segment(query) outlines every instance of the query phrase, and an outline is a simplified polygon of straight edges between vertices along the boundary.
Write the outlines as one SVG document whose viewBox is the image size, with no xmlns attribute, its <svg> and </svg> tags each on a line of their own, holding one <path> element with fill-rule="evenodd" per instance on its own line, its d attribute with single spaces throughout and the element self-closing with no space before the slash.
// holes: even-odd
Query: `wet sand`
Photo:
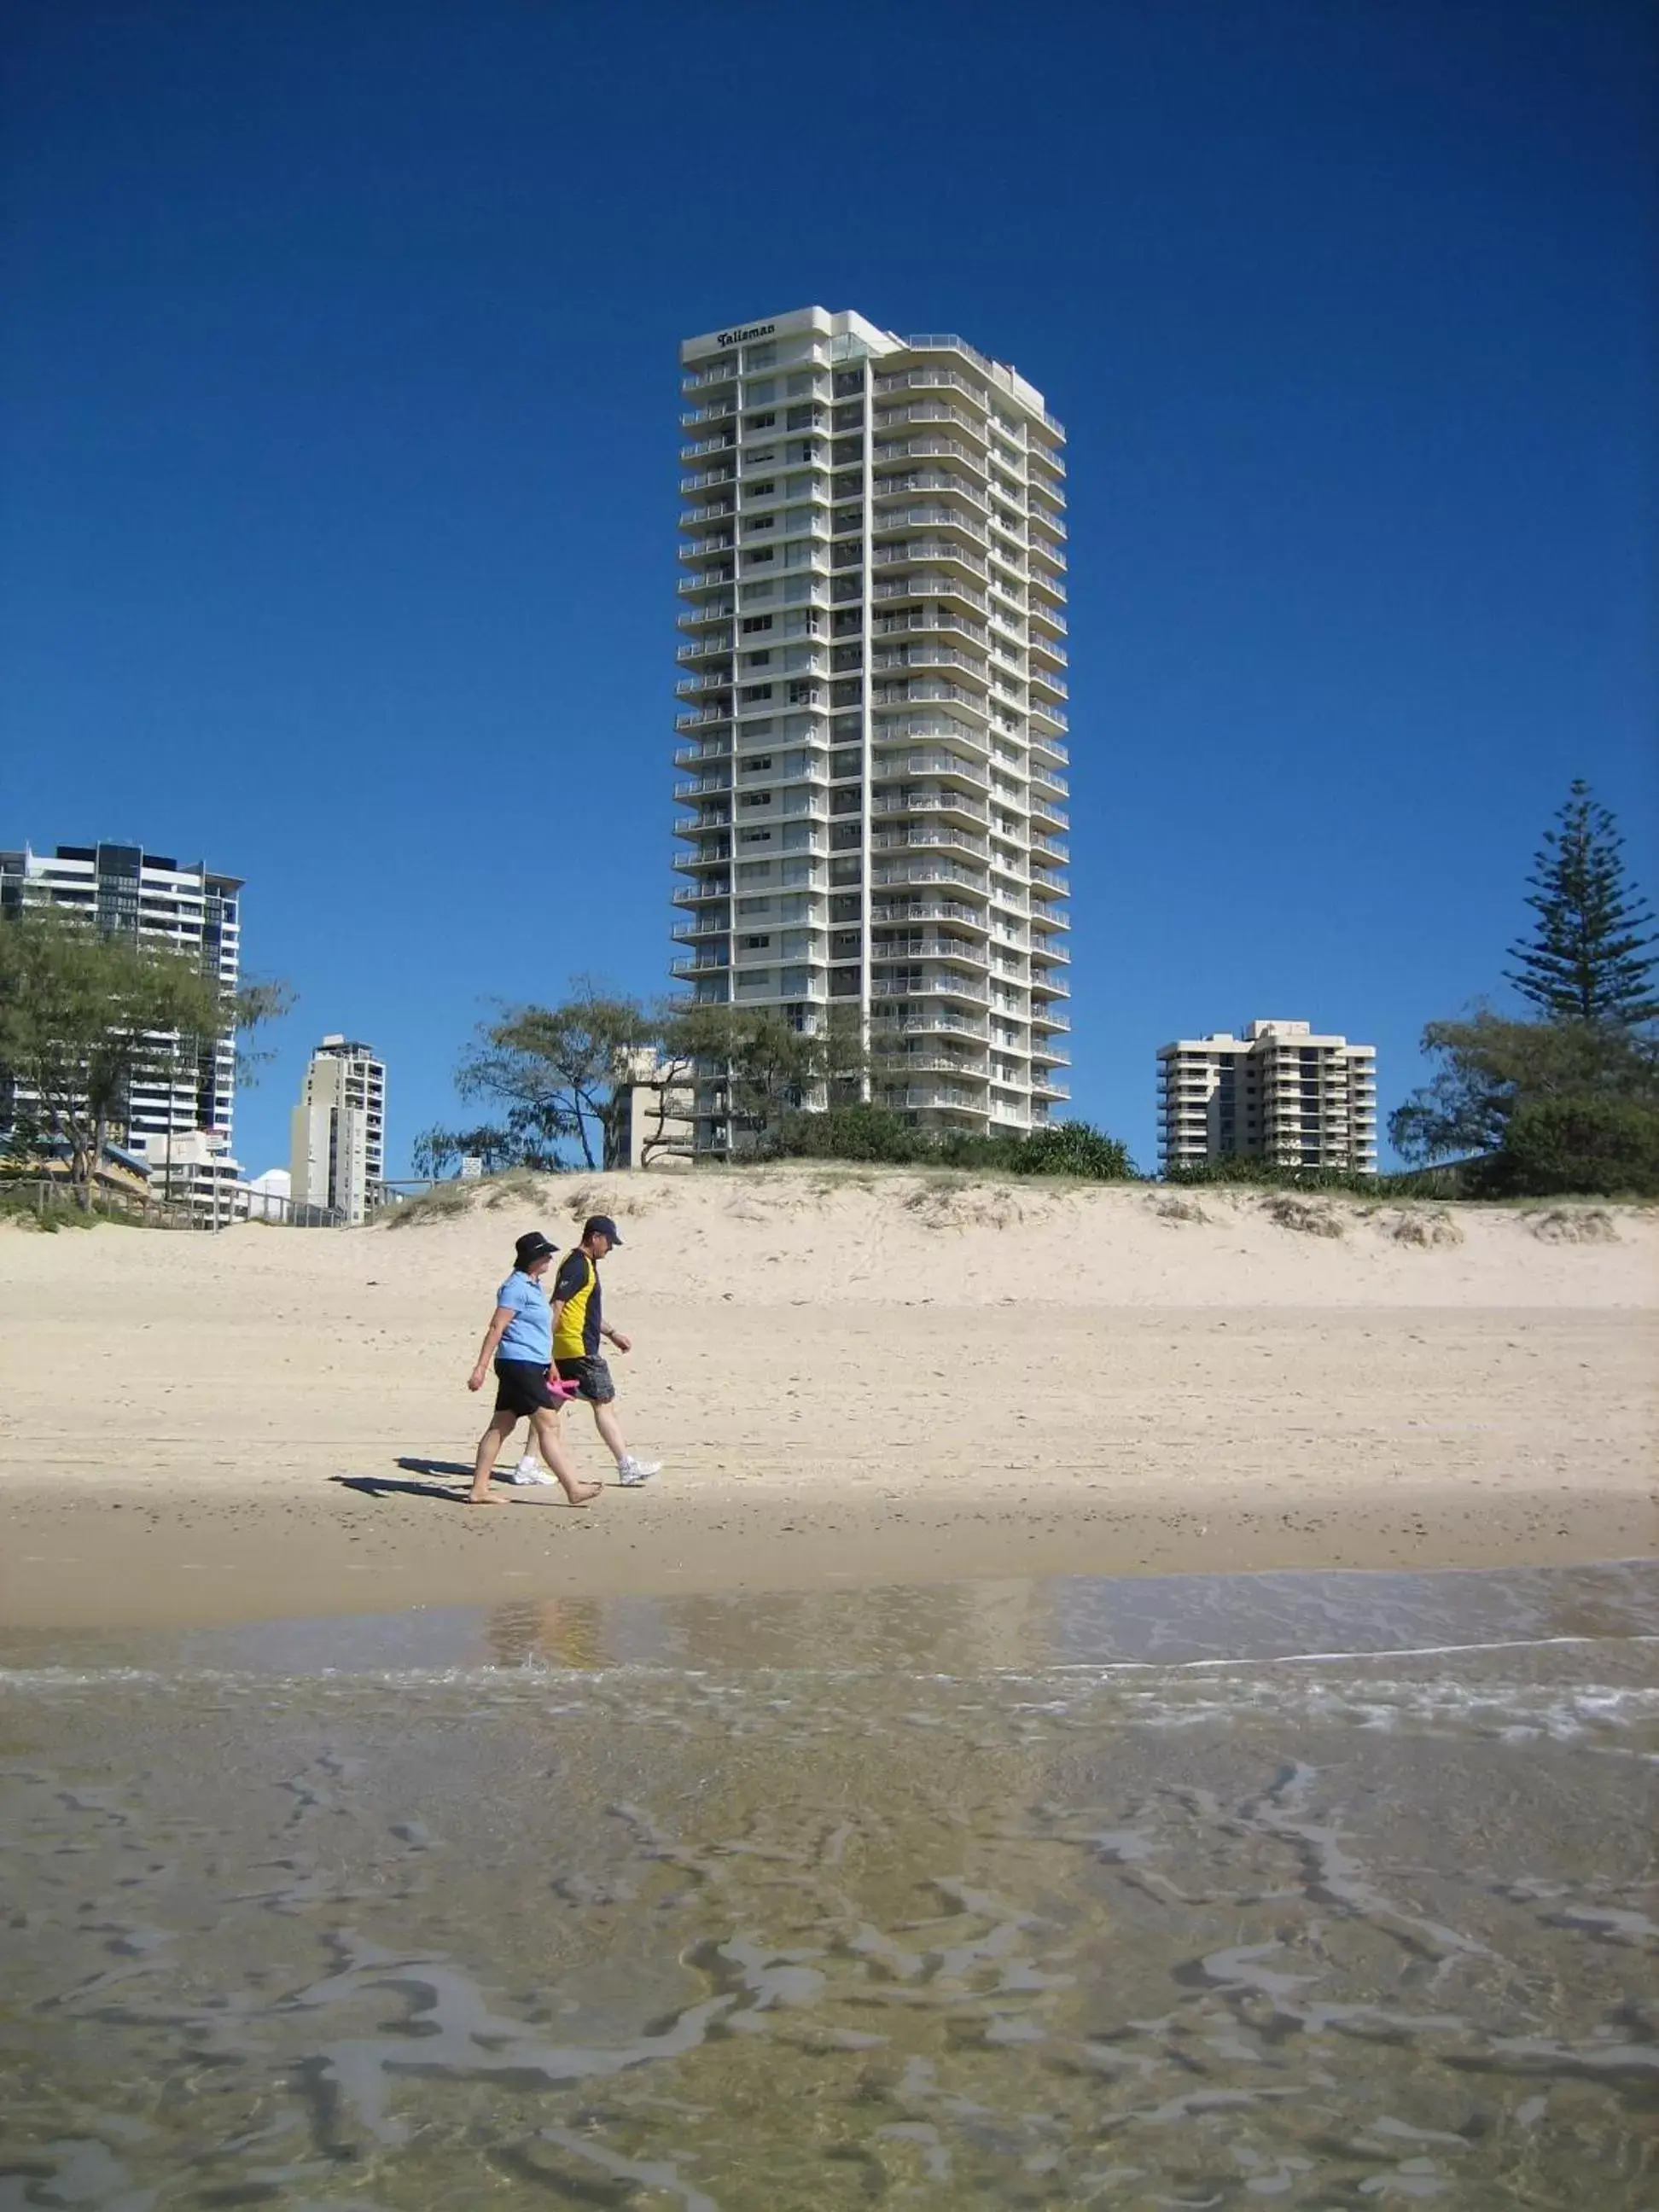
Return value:
<svg viewBox="0 0 1659 2212">
<path fill-rule="evenodd" d="M 1508 1565 L 1659 1553 L 1655 1485 L 1656 1218 L 1633 1210 L 1320 1209 L 1326 1231 L 1286 1229 L 1255 1200 L 1203 1197 L 1199 1220 L 1166 1218 L 1164 1193 L 1019 1190 L 795 1171 L 758 1176 L 633 1179 L 574 1190 L 567 1182 L 435 1225 L 314 1235 L 249 1226 L 212 1239 L 127 1231 L 0 1237 L 0 1623 L 220 1621 L 573 1594 L 817 1588 L 1005 1575 L 1319 1566 Z M 636 1341 L 617 1366 L 631 1441 L 667 1467 L 657 1483 L 573 1512 L 552 1492 L 514 1493 L 510 1511 L 469 1515 L 456 1504 L 485 1407 L 464 1384 L 514 1234 L 539 1220 L 557 1237 L 591 1202 L 609 1202 L 629 1242 L 606 1266 L 608 1312 Z M 584 1472 L 609 1471 L 585 1413 L 565 1419 Z M 64 1401 L 96 1374 L 105 1395 Z"/>
<path fill-rule="evenodd" d="M 6 1967 L 0 1991 L 0 2197 L 20 2206 L 271 2203 L 315 2211 L 661 2203 L 692 2212 L 847 2212 L 879 2200 L 957 2211 L 1175 2203 L 1578 2205 L 1643 2212 L 1656 2201 L 1655 1821 L 1659 1819 L 1659 1572 L 1650 1565 L 1511 1575 L 976 1583 L 757 1601 L 643 1597 L 503 1605 L 486 1615 L 262 1625 L 202 1634 L 58 1639 L 51 1662 L 0 1632 L 0 1814 L 9 1838 Z"/>
</svg>

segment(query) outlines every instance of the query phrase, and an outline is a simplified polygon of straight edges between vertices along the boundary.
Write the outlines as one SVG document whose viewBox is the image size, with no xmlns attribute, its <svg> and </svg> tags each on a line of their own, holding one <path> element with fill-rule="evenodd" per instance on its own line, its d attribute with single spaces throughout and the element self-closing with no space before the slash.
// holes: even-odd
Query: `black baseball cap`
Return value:
<svg viewBox="0 0 1659 2212">
<path fill-rule="evenodd" d="M 596 1234 L 603 1234 L 612 1246 L 620 1246 L 623 1242 L 613 1218 L 606 1216 L 595 1216 L 588 1218 L 585 1223 L 582 1234 L 584 1242 Z"/>
<path fill-rule="evenodd" d="M 526 1267 L 540 1259 L 554 1253 L 557 1248 L 540 1231 L 532 1231 L 518 1237 L 514 1249 L 519 1267 Z"/>
</svg>

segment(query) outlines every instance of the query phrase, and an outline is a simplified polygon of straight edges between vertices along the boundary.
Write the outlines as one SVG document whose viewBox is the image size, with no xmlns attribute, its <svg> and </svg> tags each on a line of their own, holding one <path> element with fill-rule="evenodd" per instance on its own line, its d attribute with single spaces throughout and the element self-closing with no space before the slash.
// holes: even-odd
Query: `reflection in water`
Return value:
<svg viewBox="0 0 1659 2212">
<path fill-rule="evenodd" d="M 1242 1610 L 1215 1584 L 1018 1586 L 797 1601 L 516 1605 L 491 1615 L 336 1630 L 330 1645 L 374 1655 L 353 1674 L 294 1670 L 313 1624 L 195 1651 L 191 1668 L 0 1675 L 0 1814 L 9 1848 L 0 2054 L 0 2206 L 468 2208 L 486 2203 L 805 2212 L 869 2206 L 1578 2205 L 1592 2172 L 1597 2212 L 1657 2203 L 1659 1685 L 1652 1577 L 1618 1569 L 1564 1589 L 1461 1577 L 1454 1591 L 1265 1577 Z M 1504 1644 L 1482 1655 L 1275 1665 L 1260 1650 L 1328 1645 L 1359 1642 Z"/>
</svg>

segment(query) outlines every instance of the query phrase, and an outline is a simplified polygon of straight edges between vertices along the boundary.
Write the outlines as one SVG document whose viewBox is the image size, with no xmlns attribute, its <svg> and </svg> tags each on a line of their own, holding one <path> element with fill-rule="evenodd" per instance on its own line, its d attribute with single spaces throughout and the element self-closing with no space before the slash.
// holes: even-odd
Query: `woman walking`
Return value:
<svg viewBox="0 0 1659 2212">
<path fill-rule="evenodd" d="M 552 1325 L 549 1298 L 541 1281 L 556 1254 L 556 1247 L 538 1231 L 516 1240 L 514 1269 L 497 1292 L 497 1303 L 469 1382 L 471 1391 L 481 1390 L 493 1363 L 498 1394 L 492 1419 L 479 1440 L 468 1505 L 495 1506 L 508 1502 L 491 1493 L 489 1486 L 501 1449 L 520 1419 L 529 1417 L 543 1456 L 574 1505 L 586 1505 L 603 1486 L 577 1478 L 563 1452 L 556 1417 L 559 1404 L 574 1391 L 568 1384 L 551 1382 Z"/>
</svg>

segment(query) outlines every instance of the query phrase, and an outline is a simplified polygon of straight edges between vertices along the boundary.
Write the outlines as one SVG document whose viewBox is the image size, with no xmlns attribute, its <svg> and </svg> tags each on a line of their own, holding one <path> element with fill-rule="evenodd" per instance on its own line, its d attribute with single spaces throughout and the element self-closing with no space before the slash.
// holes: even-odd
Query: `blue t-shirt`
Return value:
<svg viewBox="0 0 1659 2212">
<path fill-rule="evenodd" d="M 551 1363 L 551 1320 L 549 1299 L 539 1282 L 516 1269 L 499 1288 L 496 1304 L 511 1309 L 514 1316 L 502 1335 L 496 1355 L 499 1358 L 534 1362 L 546 1366 Z"/>
</svg>

